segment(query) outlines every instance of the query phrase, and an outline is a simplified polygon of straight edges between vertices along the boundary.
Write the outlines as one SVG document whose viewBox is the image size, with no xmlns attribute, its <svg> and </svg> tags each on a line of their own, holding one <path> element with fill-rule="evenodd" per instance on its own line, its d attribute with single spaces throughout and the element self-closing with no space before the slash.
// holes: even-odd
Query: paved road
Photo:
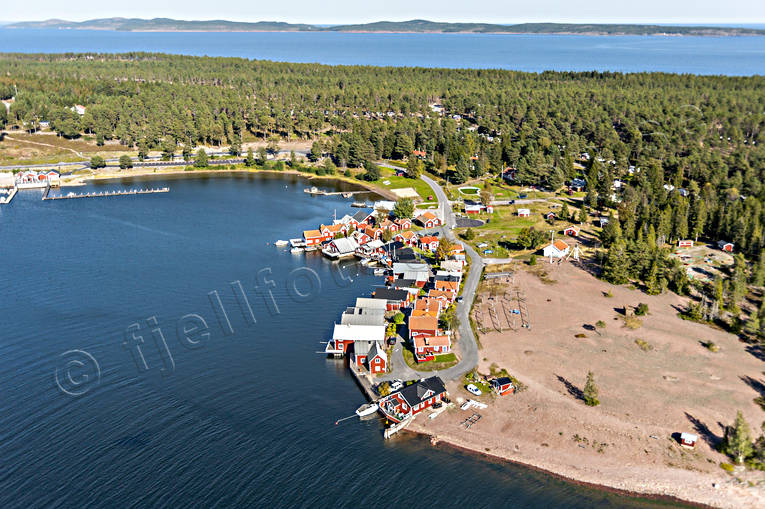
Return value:
<svg viewBox="0 0 765 509">
<path fill-rule="evenodd" d="M 402 341 L 397 342 L 391 360 L 392 373 L 378 379 L 387 380 L 398 378 L 405 380 L 432 376 L 436 374 L 445 380 L 455 380 L 476 367 L 478 363 L 478 352 L 477 341 L 470 326 L 469 314 L 484 265 L 482 258 L 471 246 L 463 243 L 471 262 L 470 270 L 465 280 L 462 295 L 462 302 L 457 303 L 457 315 L 460 321 L 459 332 L 459 348 L 461 355 L 461 360 L 456 366 L 440 371 L 417 371 L 407 366 L 404 360 L 402 352 Z M 452 230 L 456 223 L 455 218 L 443 189 L 429 177 L 423 175 L 421 178 L 432 188 L 439 201 L 440 216 L 444 218 L 444 228 L 438 229 L 443 235 L 453 241 L 457 241 Z"/>
</svg>

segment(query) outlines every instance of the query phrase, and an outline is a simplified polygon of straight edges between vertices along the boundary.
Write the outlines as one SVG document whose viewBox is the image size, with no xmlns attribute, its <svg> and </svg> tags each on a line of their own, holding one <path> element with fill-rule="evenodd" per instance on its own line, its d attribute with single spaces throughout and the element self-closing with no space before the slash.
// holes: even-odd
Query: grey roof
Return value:
<svg viewBox="0 0 765 509">
<path fill-rule="evenodd" d="M 394 274 L 399 274 L 407 272 L 423 272 L 421 271 L 429 272 L 429 265 L 426 263 L 418 263 L 420 262 L 413 263 L 397 262 L 393 264 L 392 268 Z"/>
<path fill-rule="evenodd" d="M 341 315 L 341 324 L 354 325 L 383 325 L 385 320 L 384 317 L 385 313 L 385 309 L 361 308 L 350 307 Z"/>
<path fill-rule="evenodd" d="M 360 222 L 366 219 L 371 213 L 367 211 L 362 210 L 358 211 L 351 217 L 358 222 Z"/>
<path fill-rule="evenodd" d="M 406 301 L 409 295 L 409 292 L 405 290 L 401 290 L 382 287 L 377 287 L 374 292 L 374 298 L 377 299 L 391 301 Z"/>
<path fill-rule="evenodd" d="M 387 356 L 383 348 L 379 343 L 375 342 L 371 347 L 368 354 L 368 359 L 372 359 L 377 356 L 382 357 L 387 363 Z"/>
<path fill-rule="evenodd" d="M 379 309 L 386 310 L 387 303 L 378 299 L 360 297 L 356 299 L 356 308 L 373 309 Z"/>
<path fill-rule="evenodd" d="M 332 240 L 332 242 L 336 247 L 339 254 L 346 254 L 354 252 L 358 246 L 358 245 L 353 239 L 349 238 L 340 238 Z"/>
<path fill-rule="evenodd" d="M 413 407 L 421 403 L 425 400 L 442 393 L 446 392 L 445 386 L 442 380 L 437 376 L 433 376 L 402 388 L 399 392 L 406 401 L 409 406 Z M 425 396 L 429 390 L 435 393 L 428 397 Z"/>
<path fill-rule="evenodd" d="M 355 356 L 356 355 L 368 355 L 373 346 L 377 345 L 379 343 L 376 341 L 359 340 L 361 341 L 354 341 L 353 346 Z"/>
<path fill-rule="evenodd" d="M 407 271 L 402 274 L 402 278 L 404 279 L 418 281 L 424 281 L 429 279 L 430 275 L 429 271 Z"/>
</svg>

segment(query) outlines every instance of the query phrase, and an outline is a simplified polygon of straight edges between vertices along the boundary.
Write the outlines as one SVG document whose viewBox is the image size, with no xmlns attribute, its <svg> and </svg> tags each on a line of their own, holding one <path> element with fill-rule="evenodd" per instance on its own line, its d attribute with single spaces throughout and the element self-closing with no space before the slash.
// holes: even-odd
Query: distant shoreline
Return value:
<svg viewBox="0 0 765 509">
<path fill-rule="evenodd" d="M 505 31 L 487 32 L 465 31 L 416 31 L 352 30 L 320 31 L 298 30 L 277 30 L 255 29 L 251 30 L 233 29 L 218 30 L 194 29 L 135 29 L 125 30 L 109 28 L 88 27 L 80 28 L 48 27 L 17 27 L 0 25 L 0 29 L 17 30 L 32 29 L 41 30 L 45 29 L 67 31 L 88 31 L 134 33 L 289 33 L 312 34 L 355 34 L 378 35 L 503 35 L 562 36 L 617 37 L 756 37 L 765 37 L 765 33 L 690 33 L 686 34 L 661 32 L 634 34 L 627 33 L 587 32 L 518 32 Z"/>
<path fill-rule="evenodd" d="M 58 19 L 9 23 L 1 27 L 9 29 L 37 29 L 92 30 L 134 32 L 170 32 L 191 33 L 252 32 L 257 33 L 274 32 L 330 33 L 399 34 L 425 34 L 554 35 L 615 36 L 708 36 L 717 37 L 740 36 L 765 36 L 765 29 L 731 26 L 677 25 L 613 23 L 520 23 L 512 24 L 461 22 L 441 22 L 419 19 L 404 21 L 382 21 L 356 24 L 320 25 L 267 21 L 250 22 L 225 20 L 183 20 L 164 18 L 146 19 L 113 17 L 79 22 Z"/>
</svg>

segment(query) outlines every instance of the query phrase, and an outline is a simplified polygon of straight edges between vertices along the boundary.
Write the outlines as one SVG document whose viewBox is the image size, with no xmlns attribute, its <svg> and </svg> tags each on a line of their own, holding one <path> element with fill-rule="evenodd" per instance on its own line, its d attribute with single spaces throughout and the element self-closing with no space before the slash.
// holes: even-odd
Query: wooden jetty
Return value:
<svg viewBox="0 0 765 509">
<path fill-rule="evenodd" d="M 84 193 L 77 193 L 71 192 L 66 195 L 50 196 L 48 194 L 49 187 L 45 192 L 42 199 L 47 200 L 77 199 L 80 198 L 95 198 L 121 196 L 163 193 L 169 192 L 169 187 L 164 187 L 162 188 L 138 189 L 124 189 L 111 191 L 107 191 Z"/>
</svg>

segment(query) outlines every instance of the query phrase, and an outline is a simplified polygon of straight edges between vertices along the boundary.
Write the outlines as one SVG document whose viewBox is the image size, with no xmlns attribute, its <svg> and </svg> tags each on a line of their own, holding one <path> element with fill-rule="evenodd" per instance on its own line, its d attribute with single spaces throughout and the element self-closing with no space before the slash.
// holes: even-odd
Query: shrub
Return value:
<svg viewBox="0 0 765 509">
<path fill-rule="evenodd" d="M 643 316 L 647 314 L 648 312 L 648 305 L 644 303 L 639 303 L 635 310 L 635 315 L 639 316 Z"/>
<path fill-rule="evenodd" d="M 640 328 L 642 325 L 642 320 L 633 315 L 629 315 L 624 317 L 624 324 L 628 329 L 633 330 Z"/>
<path fill-rule="evenodd" d="M 600 320 L 598 320 L 595 325 L 599 328 L 604 328 L 606 327 L 606 323 L 604 321 Z"/>
<path fill-rule="evenodd" d="M 537 260 L 536 259 L 536 255 L 534 255 L 532 254 L 529 259 L 528 265 L 532 266 L 536 265 Z"/>
<path fill-rule="evenodd" d="M 713 352 L 718 352 L 719 350 L 719 346 L 715 344 L 715 343 L 711 341 L 706 341 L 708 342 L 702 342 L 702 345 L 710 351 Z"/>
<path fill-rule="evenodd" d="M 723 462 L 721 463 L 720 464 L 720 468 L 721 468 L 727 472 L 731 473 L 734 471 L 734 467 L 733 465 L 728 463 Z"/>
<path fill-rule="evenodd" d="M 636 346 L 637 345 L 645 352 L 653 350 L 653 346 L 644 340 L 639 338 L 635 339 L 635 341 Z"/>
<path fill-rule="evenodd" d="M 604 296 L 608 298 L 612 298 L 613 296 L 613 295 L 611 291 L 612 290 L 608 290 L 608 291 L 604 293 Z"/>
</svg>

